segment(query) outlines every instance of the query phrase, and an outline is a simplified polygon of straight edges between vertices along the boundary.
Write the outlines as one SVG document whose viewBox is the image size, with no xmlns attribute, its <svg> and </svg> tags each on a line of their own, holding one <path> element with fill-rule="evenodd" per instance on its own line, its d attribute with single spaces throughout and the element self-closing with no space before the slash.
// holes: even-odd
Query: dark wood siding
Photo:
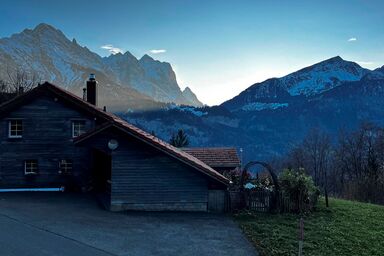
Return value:
<svg viewBox="0 0 384 256">
<path fill-rule="evenodd" d="M 116 131 L 111 131 L 107 132 L 103 132 L 87 142 L 87 145 L 92 145 L 112 155 L 112 177 L 111 210 L 122 210 L 126 209 L 141 210 L 172 210 L 203 211 L 207 211 L 208 195 L 208 182 L 207 177 L 187 165 L 172 157 L 134 138 L 130 138 L 126 135 L 123 135 Z M 108 139 L 115 139 L 119 141 L 119 146 L 116 150 L 112 152 L 107 149 Z"/>
<path fill-rule="evenodd" d="M 66 105 L 52 95 L 47 94 L 28 103 L 11 112 L 6 116 L 0 119 L 0 188 L 15 187 L 31 187 L 44 186 L 42 187 L 85 183 L 89 172 L 88 163 L 89 154 L 88 149 L 84 148 L 74 147 L 72 140 L 72 120 L 78 119 L 86 121 L 86 129 L 93 129 L 95 122 L 93 117 L 89 117 Z M 20 139 L 8 139 L 8 121 L 13 118 L 23 119 L 23 137 Z M 28 177 L 24 175 L 24 159 L 37 159 L 39 167 L 39 175 Z M 73 162 L 73 174 L 68 176 L 58 174 L 59 168 L 59 161 L 62 159 L 71 159 Z"/>
<path fill-rule="evenodd" d="M 209 190 L 209 197 L 208 195 L 209 201 L 208 200 L 209 209 L 207 209 L 211 212 L 223 212 L 227 209 L 225 209 L 226 203 L 226 191 L 224 190 Z"/>
</svg>

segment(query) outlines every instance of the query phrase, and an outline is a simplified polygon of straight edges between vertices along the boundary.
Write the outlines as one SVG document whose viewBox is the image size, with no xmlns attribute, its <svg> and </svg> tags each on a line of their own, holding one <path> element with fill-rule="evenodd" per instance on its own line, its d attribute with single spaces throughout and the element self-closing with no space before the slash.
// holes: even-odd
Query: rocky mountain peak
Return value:
<svg viewBox="0 0 384 256">
<path fill-rule="evenodd" d="M 43 37 L 59 37 L 63 39 L 65 39 L 69 41 L 65 36 L 62 31 L 48 24 L 44 23 L 40 23 L 32 30 L 31 31 L 34 36 Z"/>
<path fill-rule="evenodd" d="M 302 69 L 295 72 L 293 73 L 300 73 L 307 72 L 313 70 L 318 70 L 316 71 L 323 70 L 327 70 L 344 69 L 348 69 L 362 70 L 363 68 L 355 62 L 349 61 L 343 59 L 339 56 L 335 56 L 335 57 L 330 58 L 314 64 L 308 67 Z"/>
<path fill-rule="evenodd" d="M 384 73 L 384 64 L 381 68 L 378 68 L 374 71 L 378 71 Z"/>
<path fill-rule="evenodd" d="M 344 59 L 339 56 L 334 56 L 336 57 L 332 57 L 328 59 L 323 61 L 324 62 L 332 63 L 345 61 Z"/>
<path fill-rule="evenodd" d="M 128 51 L 123 54 L 120 53 L 103 58 L 85 47 L 79 45 L 75 39 L 69 40 L 62 31 L 46 23 L 42 23 L 31 29 L 27 29 L 22 32 L 0 40 L 0 79 L 8 76 L 4 70 L 22 68 L 29 72 L 37 73 L 41 79 L 55 83 L 73 91 L 80 91 L 89 73 L 95 73 L 102 84 L 108 85 L 109 94 L 116 96 L 121 95 L 117 91 L 128 91 L 132 94 L 132 88 L 149 99 L 160 102 L 173 102 L 179 104 L 190 104 L 189 100 L 184 97 L 176 80 L 175 74 L 170 64 L 158 61 L 146 54 L 139 60 Z M 114 105 L 115 101 L 107 104 Z"/>
<path fill-rule="evenodd" d="M 328 90 L 340 85 L 341 82 L 346 81 L 355 81 L 360 80 L 363 76 L 369 72 L 369 70 L 363 68 L 354 62 L 344 60 L 339 56 L 337 56 L 332 58 L 325 60 L 305 68 L 290 74 L 280 79 L 284 86 L 292 96 L 302 95 L 307 96 L 311 96 Z"/>
<path fill-rule="evenodd" d="M 49 31 L 57 31 L 59 30 L 50 25 L 45 23 L 41 23 L 37 25 L 37 26 L 32 30 L 36 32 Z"/>
<path fill-rule="evenodd" d="M 201 107 L 204 106 L 198 99 L 195 93 L 188 87 L 186 87 L 182 92 L 182 94 L 186 100 L 187 99 L 190 103 L 190 105 Z"/>
<path fill-rule="evenodd" d="M 144 54 L 140 59 L 141 62 L 150 62 L 155 61 L 152 57 L 147 54 Z"/>
</svg>

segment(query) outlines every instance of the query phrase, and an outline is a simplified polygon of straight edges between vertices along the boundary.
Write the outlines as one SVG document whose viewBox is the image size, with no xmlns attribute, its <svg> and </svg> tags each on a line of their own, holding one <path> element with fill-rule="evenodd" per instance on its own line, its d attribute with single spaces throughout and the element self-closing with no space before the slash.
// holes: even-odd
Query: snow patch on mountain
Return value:
<svg viewBox="0 0 384 256">
<path fill-rule="evenodd" d="M 199 110 L 196 108 L 188 106 L 180 106 L 173 104 L 172 103 L 169 107 L 169 109 L 175 109 L 184 112 L 188 112 L 196 116 L 200 117 L 204 116 L 208 114 L 208 112 L 203 112 Z"/>
<path fill-rule="evenodd" d="M 241 109 L 245 111 L 259 111 L 269 109 L 275 110 L 275 109 L 288 107 L 290 105 L 287 103 L 265 103 L 257 102 L 255 103 L 251 103 L 243 106 Z"/>
<path fill-rule="evenodd" d="M 303 69 L 281 78 L 280 79 L 287 89 L 290 95 L 294 96 L 301 95 L 309 96 L 321 93 L 328 90 L 332 89 L 337 86 L 342 82 L 349 81 L 359 81 L 367 72 L 367 70 L 362 68 L 356 63 L 343 60 L 340 56 L 335 57 L 316 64 L 310 67 Z"/>
</svg>

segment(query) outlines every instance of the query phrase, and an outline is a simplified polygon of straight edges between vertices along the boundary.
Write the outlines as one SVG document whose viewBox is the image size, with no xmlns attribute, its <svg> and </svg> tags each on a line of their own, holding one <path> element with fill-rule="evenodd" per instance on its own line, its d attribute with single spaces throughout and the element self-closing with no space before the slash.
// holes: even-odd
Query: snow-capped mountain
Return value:
<svg viewBox="0 0 384 256">
<path fill-rule="evenodd" d="M 41 79 L 55 83 L 80 95 L 86 79 L 90 73 L 95 73 L 100 85 L 100 100 L 103 104 L 114 107 L 118 105 L 123 107 L 125 103 L 131 109 L 136 107 L 133 102 L 143 105 L 140 101 L 152 101 L 151 105 L 158 105 L 153 102 L 171 102 L 188 105 L 201 106 L 201 102 L 197 100 L 193 101 L 183 95 L 170 64 L 157 61 L 146 55 L 139 60 L 128 52 L 124 54 L 118 54 L 103 58 L 85 47 L 79 45 L 75 39 L 71 41 L 59 30 L 47 24 L 41 23 L 33 29 L 27 29 L 8 38 L 0 39 L 0 78 L 7 80 L 8 74 L 18 69 L 36 73 Z"/>
<path fill-rule="evenodd" d="M 253 160 L 270 159 L 285 152 L 293 145 L 301 140 L 311 128 L 319 128 L 332 135 L 336 136 L 340 130 L 356 129 L 362 122 L 372 122 L 384 126 L 384 67 L 379 68 L 372 71 L 362 68 L 355 63 L 343 60 L 339 56 L 298 71 L 281 78 L 273 78 L 251 86 L 233 99 L 219 106 L 198 108 L 187 108 L 175 107 L 170 109 L 148 113 L 138 113 L 131 115 L 124 115 L 127 119 L 144 129 L 152 131 L 165 140 L 169 139 L 172 133 L 178 128 L 184 129 L 189 136 L 192 146 L 234 146 L 238 148 L 243 148 L 243 156 L 245 161 Z M 302 91 L 300 95 L 296 95 L 298 91 Z"/>
<path fill-rule="evenodd" d="M 369 70 L 363 68 L 353 62 L 343 60 L 340 56 L 336 56 L 336 57 L 326 60 L 281 78 L 281 80 L 290 95 L 294 96 L 301 95 L 310 96 L 318 94 L 331 89 L 339 85 L 343 82 L 350 81 L 359 81 L 363 76 L 369 72 Z"/>
<path fill-rule="evenodd" d="M 46 80 L 69 87 L 78 83 L 84 83 L 84 79 L 88 74 L 84 73 L 90 68 L 95 71 L 105 73 L 108 69 L 98 55 L 90 51 L 85 47 L 78 45 L 75 39 L 72 41 L 68 40 L 62 32 L 47 24 L 40 24 L 32 30 L 26 29 L 21 33 L 13 35 L 9 38 L 0 39 L 0 57 L 1 71 L 4 72 L 13 68 L 19 67 L 24 70 L 31 71 L 35 71 L 41 77 Z"/>
<path fill-rule="evenodd" d="M 337 56 L 297 71 L 281 78 L 272 78 L 260 83 L 256 83 L 232 99 L 222 104 L 230 110 L 255 110 L 251 107 L 256 105 L 256 109 L 260 109 L 260 103 L 268 103 L 264 108 L 274 108 L 279 105 L 283 107 L 295 98 L 306 98 L 311 97 L 332 89 L 340 85 L 344 82 L 353 81 L 357 81 L 370 72 L 370 71 L 361 67 L 357 64 L 353 62 L 343 60 L 341 57 Z"/>
<path fill-rule="evenodd" d="M 103 58 L 104 63 L 111 68 L 113 72 L 118 79 L 119 83 L 125 86 L 134 88 L 136 90 L 152 98 L 157 101 L 164 102 L 172 102 L 177 104 L 181 104 L 195 106 L 202 106 L 203 104 L 198 100 L 196 96 L 191 98 L 189 94 L 185 95 L 180 89 L 176 79 L 176 76 L 170 64 L 166 62 L 162 62 L 155 60 L 148 55 L 145 55 L 139 60 L 128 51 L 123 54 L 120 53 Z"/>
</svg>

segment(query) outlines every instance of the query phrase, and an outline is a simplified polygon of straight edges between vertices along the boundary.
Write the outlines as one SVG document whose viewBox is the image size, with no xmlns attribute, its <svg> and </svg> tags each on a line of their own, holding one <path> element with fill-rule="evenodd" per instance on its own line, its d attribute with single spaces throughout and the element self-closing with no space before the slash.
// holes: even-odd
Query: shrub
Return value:
<svg viewBox="0 0 384 256">
<path fill-rule="evenodd" d="M 311 176 L 306 175 L 301 168 L 299 171 L 291 169 L 286 169 L 280 174 L 279 178 L 279 182 L 283 197 L 288 198 L 291 204 L 290 210 L 301 213 L 312 210 L 316 203 L 319 195 L 321 191 L 315 186 Z"/>
</svg>

